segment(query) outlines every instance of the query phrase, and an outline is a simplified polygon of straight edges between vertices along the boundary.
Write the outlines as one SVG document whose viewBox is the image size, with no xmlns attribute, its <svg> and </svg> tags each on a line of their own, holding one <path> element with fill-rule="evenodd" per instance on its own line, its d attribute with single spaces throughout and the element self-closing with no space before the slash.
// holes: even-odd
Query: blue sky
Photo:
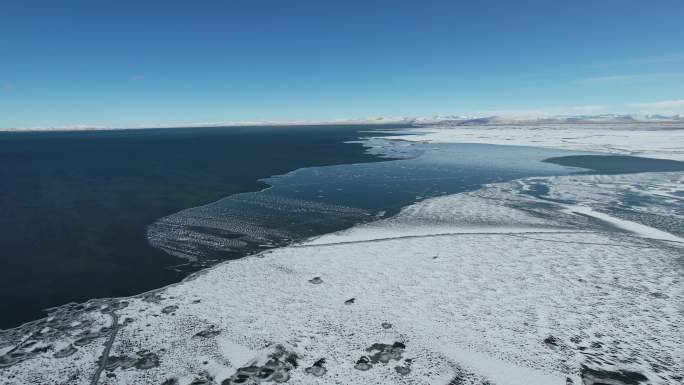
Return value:
<svg viewBox="0 0 684 385">
<path fill-rule="evenodd" d="M 102 0 L 0 0 L 0 127 L 64 126 L 81 124 L 128 125 L 239 120 L 317 120 L 381 116 L 451 114 L 481 115 L 614 113 L 684 113 L 684 0 L 467 1 L 279 0 L 154 1 Z"/>
</svg>

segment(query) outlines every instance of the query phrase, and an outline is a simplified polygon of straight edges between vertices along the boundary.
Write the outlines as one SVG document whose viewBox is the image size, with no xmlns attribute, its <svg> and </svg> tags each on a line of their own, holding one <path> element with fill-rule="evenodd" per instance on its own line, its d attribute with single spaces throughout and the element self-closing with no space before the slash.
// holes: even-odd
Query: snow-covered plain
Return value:
<svg viewBox="0 0 684 385">
<path fill-rule="evenodd" d="M 684 173 L 647 173 L 609 176 L 581 175 L 535 178 L 489 185 L 476 191 L 430 199 L 407 207 L 396 216 L 241 259 L 227 262 L 201 272 L 178 284 L 133 298 L 100 300 L 55 310 L 49 318 L 0 334 L 0 382 L 8 384 L 227 384 L 286 381 L 291 384 L 484 384 L 512 385 L 595 384 L 681 384 L 684 380 L 684 306 L 684 242 Z M 569 147 L 569 142 L 558 140 L 556 131 L 536 131 L 543 145 Z M 655 149 L 613 139 L 612 145 L 645 154 Z M 670 154 L 683 153 L 682 143 L 669 139 Z M 433 140 L 432 133 L 409 140 Z M 583 151 L 590 138 L 576 145 Z M 109 360 L 97 360 L 106 349 Z M 632 222 L 636 227 L 618 225 Z"/>
<path fill-rule="evenodd" d="M 609 124 L 604 123 L 596 124 L 589 123 L 577 124 L 517 124 L 475 125 L 451 125 L 439 124 L 414 130 L 418 135 L 395 136 L 387 139 L 413 141 L 428 141 L 434 143 L 486 143 L 493 144 L 531 146 L 583 151 L 593 151 L 614 154 L 630 155 L 684 161 L 684 122 L 665 123 L 641 122 L 637 123 Z"/>
</svg>

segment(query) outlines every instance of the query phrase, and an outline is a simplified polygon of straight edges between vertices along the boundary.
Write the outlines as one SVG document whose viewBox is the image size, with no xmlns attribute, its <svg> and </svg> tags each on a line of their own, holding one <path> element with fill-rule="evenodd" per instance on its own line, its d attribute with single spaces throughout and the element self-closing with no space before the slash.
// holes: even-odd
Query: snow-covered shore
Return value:
<svg viewBox="0 0 684 385">
<path fill-rule="evenodd" d="M 173 286 L 132 298 L 94 301 L 58 311 L 50 318 L 0 336 L 0 379 L 9 384 L 89 384 L 100 366 L 104 369 L 99 384 L 228 384 L 282 381 L 292 384 L 487 384 L 510 385 L 595 384 L 680 384 L 684 376 L 684 352 L 681 348 L 684 290 L 681 271 L 684 245 L 684 173 L 649 173 L 607 176 L 572 176 L 532 178 L 486 186 L 477 191 L 430 199 L 407 207 L 396 216 L 261 254 L 220 264 Z M 646 155 L 664 145 L 670 160 L 684 153 L 681 141 L 639 131 L 639 140 L 622 140 L 618 129 L 610 147 Z M 586 131 L 582 140 L 560 140 L 570 133 L 523 129 L 529 145 L 567 146 L 563 148 L 600 150 Z M 405 140 L 432 141 L 461 141 L 462 134 L 452 128 L 428 129 L 423 136 L 405 136 Z M 494 128 L 481 129 L 481 143 L 498 140 Z M 115 332 L 108 360 L 98 362 L 106 341 Z M 614 226 L 628 222 L 638 226 Z"/>
<path fill-rule="evenodd" d="M 394 136 L 386 139 L 413 141 L 427 141 L 433 143 L 482 143 L 506 145 L 531 146 L 582 151 L 594 151 L 603 153 L 639 156 L 684 161 L 684 123 L 635 123 L 610 125 L 606 124 L 522 124 L 449 126 L 437 124 L 412 130 L 416 135 Z"/>
</svg>

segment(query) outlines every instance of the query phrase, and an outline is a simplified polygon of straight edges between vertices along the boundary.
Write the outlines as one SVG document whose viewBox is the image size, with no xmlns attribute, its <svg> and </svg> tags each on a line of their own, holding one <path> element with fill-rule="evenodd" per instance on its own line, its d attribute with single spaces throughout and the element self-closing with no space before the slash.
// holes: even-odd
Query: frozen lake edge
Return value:
<svg viewBox="0 0 684 385">
<path fill-rule="evenodd" d="M 69 378 L 72 383 L 89 383 L 102 347 L 99 342 L 112 331 L 108 315 L 115 311 L 122 323 L 111 350 L 116 357 L 105 383 L 160 383 L 175 378 L 180 383 L 226 383 L 252 362 L 263 372 L 269 355 L 296 356 L 299 365 L 276 365 L 278 371 L 286 372 L 290 383 L 311 383 L 314 364 L 325 357 L 325 374 L 315 379 L 316 383 L 426 383 L 519 384 L 581 383 L 605 374 L 639 373 L 654 384 L 675 384 L 682 379 L 684 358 L 677 342 L 684 338 L 677 325 L 683 299 L 681 276 L 682 244 L 650 239 L 612 228 L 567 208 L 573 202 L 600 212 L 639 196 L 646 200 L 640 207 L 625 206 L 619 215 L 642 218 L 667 230 L 681 222 L 682 172 L 632 175 L 535 178 L 488 186 L 475 192 L 430 199 L 408 207 L 394 217 L 213 267 L 187 281 L 145 295 L 119 300 L 93 302 L 71 312 L 80 314 L 86 323 L 71 328 L 79 338 L 52 335 L 47 320 L 44 334 L 57 352 L 78 345 L 68 358 L 53 358 L 53 354 L 38 354 L 0 370 L 7 383 L 52 383 L 55 378 Z M 405 348 L 388 351 L 390 359 L 371 361 L 369 371 L 355 368 L 363 356 L 372 356 L 374 343 L 392 346 L 399 341 Z M 156 365 L 134 370 L 135 363 L 151 361 Z M 12 346 L 2 345 L 0 354 L 10 355 Z M 658 218 L 673 217 L 674 223 L 658 223 Z M 31 349 L 46 348 L 38 341 Z M 535 194 L 544 185 L 547 194 Z"/>
</svg>

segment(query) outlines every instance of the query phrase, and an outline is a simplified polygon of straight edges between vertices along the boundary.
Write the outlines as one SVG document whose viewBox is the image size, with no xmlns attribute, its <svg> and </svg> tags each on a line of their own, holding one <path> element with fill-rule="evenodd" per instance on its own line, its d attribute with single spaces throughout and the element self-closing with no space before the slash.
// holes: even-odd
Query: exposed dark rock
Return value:
<svg viewBox="0 0 684 385">
<path fill-rule="evenodd" d="M 99 332 L 91 332 L 87 331 L 81 334 L 79 339 L 76 340 L 72 343 L 77 346 L 84 346 L 88 344 L 93 340 L 106 335 L 111 331 L 107 328 L 101 328 Z"/>
<path fill-rule="evenodd" d="M 277 383 L 283 383 L 289 380 L 290 376 L 289 371 L 283 370 L 279 370 L 275 371 L 272 377 L 272 380 Z"/>
<path fill-rule="evenodd" d="M 603 345 L 602 343 L 598 341 L 595 341 L 590 344 L 591 348 L 595 349 L 599 349 L 603 347 Z"/>
<path fill-rule="evenodd" d="M 273 352 L 267 356 L 270 358 L 262 365 L 255 363 L 245 367 L 238 368 L 233 376 L 221 382 L 221 385 L 244 384 L 250 384 L 258 382 L 267 382 L 272 381 L 278 383 L 287 382 L 290 378 L 290 371 L 298 366 L 298 358 L 296 354 L 289 351 L 280 345 L 276 345 Z"/>
<path fill-rule="evenodd" d="M 408 367 L 404 366 L 395 366 L 395 368 L 394 368 L 396 372 L 402 375 L 408 375 L 411 371 L 412 370 Z"/>
<path fill-rule="evenodd" d="M 178 306 L 176 305 L 170 305 L 165 307 L 160 311 L 164 314 L 169 314 L 175 312 L 178 308 Z"/>
<path fill-rule="evenodd" d="M 195 334 L 195 337 L 208 338 L 216 336 L 221 333 L 219 329 L 218 329 L 213 325 L 210 326 L 210 327 Z"/>
<path fill-rule="evenodd" d="M 147 293 L 149 294 L 145 294 L 142 298 L 143 301 L 151 303 L 160 303 L 163 299 L 164 298 L 160 295 L 155 293 Z"/>
<path fill-rule="evenodd" d="M 107 359 L 107 363 L 105 365 L 105 370 L 110 371 L 114 371 L 116 368 L 127 369 L 131 368 L 136 365 L 139 359 L 132 357 L 124 355 L 119 357 L 115 356 L 111 356 Z"/>
<path fill-rule="evenodd" d="M 544 339 L 543 342 L 548 345 L 554 346 L 558 346 L 559 340 L 558 342 L 557 338 L 551 335 L 550 335 Z"/>
<path fill-rule="evenodd" d="M 400 360 L 405 349 L 405 345 L 400 342 L 396 342 L 392 345 L 376 343 L 367 349 L 365 349 L 369 352 L 375 352 L 369 356 L 372 363 L 387 363 L 391 360 Z"/>
<path fill-rule="evenodd" d="M 3 355 L 0 355 L 0 368 L 4 368 L 12 366 L 31 357 L 31 355 L 27 353 L 18 351 L 7 353 Z"/>
<path fill-rule="evenodd" d="M 108 371 L 112 371 L 116 369 L 119 365 L 118 357 L 114 356 L 110 356 L 107 361 L 107 362 L 104 367 L 105 370 Z"/>
<path fill-rule="evenodd" d="M 639 385 L 644 384 L 649 380 L 646 376 L 640 373 L 627 370 L 609 371 L 598 369 L 593 369 L 583 366 L 581 370 L 581 375 L 584 385 Z"/>
<path fill-rule="evenodd" d="M 158 357 L 155 353 L 151 352 L 146 352 L 138 352 L 139 357 L 134 365 L 138 369 L 143 370 L 148 369 L 159 366 L 160 362 Z"/>
<path fill-rule="evenodd" d="M 215 385 L 215 384 L 211 379 L 203 378 L 205 377 L 201 377 L 193 380 L 194 381 L 189 384 L 192 385 Z"/>
<path fill-rule="evenodd" d="M 313 366 L 305 369 L 305 372 L 308 374 L 315 375 L 313 376 L 319 377 L 324 375 L 327 373 L 327 369 L 324 367 L 319 367 Z"/>
<path fill-rule="evenodd" d="M 388 329 L 392 328 L 392 324 L 388 322 L 383 322 L 381 325 L 383 329 Z"/>
<path fill-rule="evenodd" d="M 308 374 L 314 375 L 314 376 L 318 377 L 322 376 L 327 373 L 327 369 L 324 366 L 325 362 L 325 358 L 322 358 L 317 361 L 310 367 L 306 368 L 305 371 Z"/>
<path fill-rule="evenodd" d="M 260 367 L 253 365 L 251 365 L 251 366 L 239 368 L 237 372 L 239 374 L 243 374 L 248 376 L 252 376 L 256 375 L 259 371 Z"/>
<path fill-rule="evenodd" d="M 450 381 L 447 385 L 470 385 L 479 382 L 479 385 L 492 385 L 487 380 L 477 381 L 478 379 L 470 373 L 467 372 L 460 368 L 456 368 L 455 375 Z"/>
<path fill-rule="evenodd" d="M 74 341 L 74 345 L 79 346 L 84 346 L 88 344 L 92 339 L 88 338 L 81 338 Z"/>
<path fill-rule="evenodd" d="M 289 354 L 286 354 L 284 360 L 287 363 L 293 368 L 297 368 L 298 366 L 297 355 L 293 353 Z"/>
<path fill-rule="evenodd" d="M 347 305 L 353 304 L 355 302 L 355 298 L 351 298 L 347 300 L 344 303 Z"/>
<path fill-rule="evenodd" d="M 271 378 L 275 372 L 275 370 L 271 368 L 267 367 L 262 367 L 258 369 L 258 370 L 254 375 L 255 377 L 259 379 L 264 380 Z"/>
<path fill-rule="evenodd" d="M 69 344 L 69 345 L 57 351 L 53 354 L 53 357 L 58 358 L 64 358 L 72 355 L 72 354 L 76 353 L 77 350 L 73 345 Z"/>
<path fill-rule="evenodd" d="M 356 369 L 364 371 L 368 370 L 372 368 L 372 364 L 369 363 L 369 359 L 365 356 L 362 356 L 356 363 L 354 367 Z"/>
<path fill-rule="evenodd" d="M 391 345 L 380 343 L 375 343 L 365 350 L 373 354 L 369 356 L 362 356 L 356 363 L 354 367 L 359 370 L 368 370 L 372 368 L 373 364 L 381 363 L 385 364 L 393 360 L 399 361 L 400 360 L 405 349 L 405 344 L 397 341 Z M 405 366 L 396 366 L 394 370 L 403 375 L 410 373 L 410 366 L 412 361 L 409 359 L 405 359 Z"/>
<path fill-rule="evenodd" d="M 315 277 L 309 280 L 309 282 L 313 284 L 319 284 L 323 283 L 323 280 L 319 277 Z"/>
<path fill-rule="evenodd" d="M 411 370 L 410 368 L 413 361 L 413 360 L 408 358 L 404 360 L 404 365 L 402 366 L 395 366 L 395 371 L 401 375 L 406 375 L 410 374 Z M 394 346 L 392 346 L 396 349 L 398 347 Z"/>
<path fill-rule="evenodd" d="M 663 293 L 657 292 L 653 292 L 655 293 L 651 293 L 651 297 L 652 296 L 656 298 L 663 299 L 668 299 L 669 297 L 669 296 Z"/>
<path fill-rule="evenodd" d="M 326 362 L 325 358 L 322 358 L 318 360 L 312 365 L 315 366 L 322 367 L 324 366 Z"/>
<path fill-rule="evenodd" d="M 38 347 L 31 350 L 31 353 L 35 354 L 48 352 L 49 351 L 53 349 L 52 345 L 45 345 L 47 346 Z"/>
</svg>

